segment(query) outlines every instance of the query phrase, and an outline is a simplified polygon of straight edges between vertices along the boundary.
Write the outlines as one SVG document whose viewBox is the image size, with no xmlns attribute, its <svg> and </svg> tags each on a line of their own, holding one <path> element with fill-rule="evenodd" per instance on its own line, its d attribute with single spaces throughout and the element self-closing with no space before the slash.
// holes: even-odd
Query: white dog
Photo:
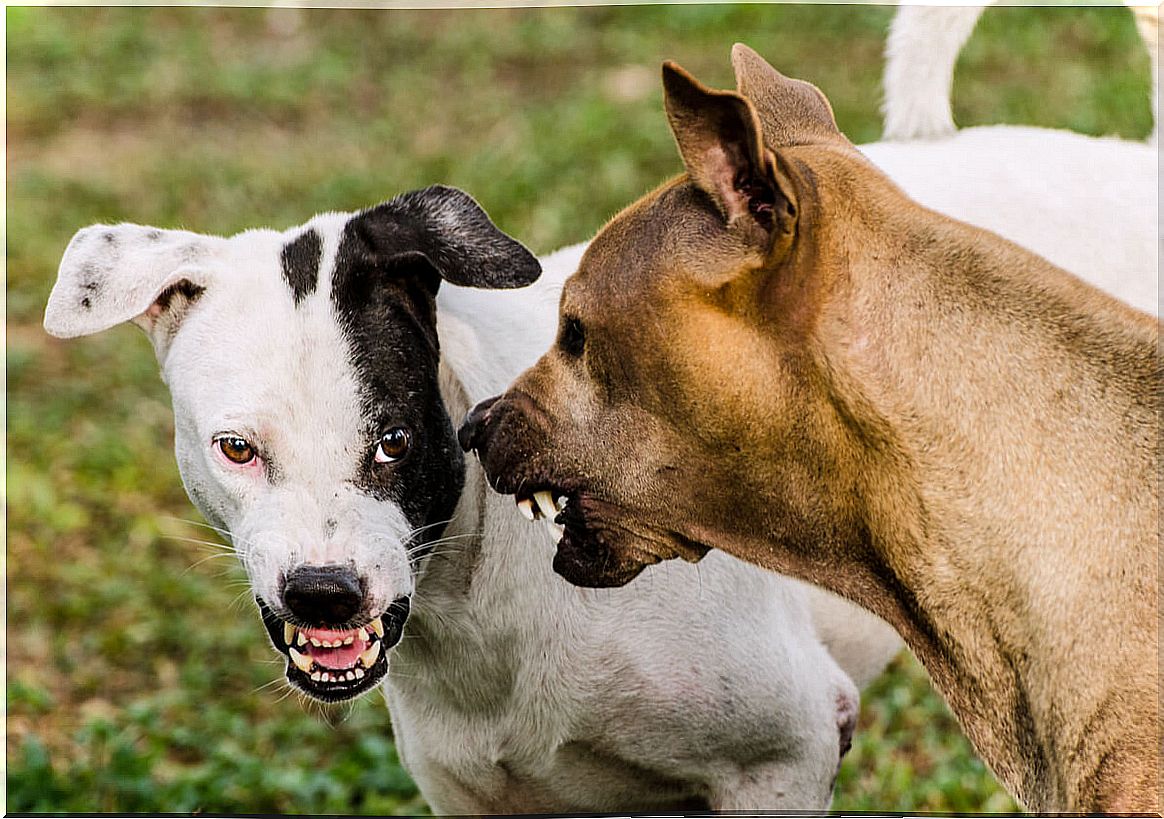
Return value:
<svg viewBox="0 0 1164 819">
<path fill-rule="evenodd" d="M 904 6 L 896 13 L 888 38 L 886 51 L 887 63 L 884 78 L 885 140 L 929 139 L 950 136 L 955 132 L 950 100 L 955 64 L 959 52 L 972 33 L 985 6 L 965 5 L 961 6 Z M 1155 144 L 1158 132 L 1159 72 L 1159 5 L 1132 4 L 1137 27 L 1150 58 L 1152 85 L 1150 101 L 1156 125 L 1148 141 Z"/>
<path fill-rule="evenodd" d="M 225 238 L 128 225 L 82 229 L 66 250 L 44 322 L 54 336 L 79 336 L 132 320 L 147 330 L 173 398 L 178 466 L 191 498 L 210 522 L 228 531 L 250 578 L 261 616 L 292 684 L 320 700 L 346 699 L 383 683 L 402 760 L 437 813 L 645 811 L 824 808 L 855 717 L 857 688 L 879 671 L 900 645 L 887 626 L 840 599 L 712 552 L 700 565 L 663 563 L 623 590 L 586 590 L 567 585 L 550 570 L 555 536 L 548 522 L 529 526 L 509 499 L 489 493 L 477 462 L 462 460 L 452 426 L 473 403 L 502 389 L 552 341 L 560 283 L 575 267 L 580 247 L 548 256 L 536 284 L 513 291 L 536 277 L 538 265 L 518 244 L 496 230 L 471 198 L 450 188 L 429 188 L 356 214 L 325 214 L 289 231 L 256 230 Z M 1155 218 L 1137 198 L 1155 158 L 1147 148 L 1050 133 L 1001 128 L 912 149 L 869 146 L 869 153 L 918 198 L 1032 245 L 1094 282 L 1118 290 L 1155 271 Z M 1013 151 L 1044 137 L 1001 184 L 953 168 L 1008 168 Z M 1106 213 L 1093 203 L 1114 196 L 1134 197 L 1117 230 L 1095 220 Z M 1059 202 L 1072 221 L 1043 219 Z M 923 158 L 942 172 L 917 173 Z M 1084 184 L 1067 166 L 1094 174 Z"/>
</svg>

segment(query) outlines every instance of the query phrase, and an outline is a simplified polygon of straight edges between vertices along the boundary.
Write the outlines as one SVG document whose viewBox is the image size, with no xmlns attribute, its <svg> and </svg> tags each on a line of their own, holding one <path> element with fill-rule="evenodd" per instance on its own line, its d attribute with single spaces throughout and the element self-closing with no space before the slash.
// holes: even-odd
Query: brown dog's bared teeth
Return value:
<svg viewBox="0 0 1164 819">
<path fill-rule="evenodd" d="M 534 493 L 534 499 L 541 514 L 548 519 L 552 520 L 555 516 L 557 512 L 551 493 L 547 490 L 542 490 Z"/>
<path fill-rule="evenodd" d="M 537 520 L 538 516 L 538 512 L 534 507 L 532 500 L 529 498 L 521 498 L 516 500 L 517 507 L 523 516 L 531 522 Z"/>
</svg>

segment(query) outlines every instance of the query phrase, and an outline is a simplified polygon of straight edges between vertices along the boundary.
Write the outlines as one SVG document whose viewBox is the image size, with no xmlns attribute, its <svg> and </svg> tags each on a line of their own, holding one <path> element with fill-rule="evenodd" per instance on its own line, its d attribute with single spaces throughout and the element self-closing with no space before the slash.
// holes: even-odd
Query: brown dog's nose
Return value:
<svg viewBox="0 0 1164 819">
<path fill-rule="evenodd" d="M 283 593 L 283 601 L 292 614 L 303 623 L 313 625 L 341 625 L 353 620 L 361 609 L 364 598 L 364 587 L 355 571 L 349 567 L 336 565 L 314 566 L 306 565 L 297 568 L 287 575 Z"/>
<path fill-rule="evenodd" d="M 463 450 L 468 452 L 478 447 L 480 443 L 480 435 L 483 423 L 489 411 L 501 396 L 495 396 L 480 402 L 468 412 L 463 423 L 458 432 L 458 440 Z"/>
</svg>

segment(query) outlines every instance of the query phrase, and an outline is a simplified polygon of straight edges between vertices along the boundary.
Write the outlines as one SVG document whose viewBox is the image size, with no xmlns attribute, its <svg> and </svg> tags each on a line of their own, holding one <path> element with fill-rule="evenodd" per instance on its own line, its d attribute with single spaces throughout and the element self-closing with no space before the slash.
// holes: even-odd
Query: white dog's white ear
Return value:
<svg viewBox="0 0 1164 819">
<path fill-rule="evenodd" d="M 222 239 L 178 230 L 167 230 L 123 223 L 117 226 L 93 225 L 77 232 L 65 251 L 45 312 L 44 327 L 50 335 L 66 338 L 92 334 L 131 320 L 147 331 L 160 357 L 188 308 L 207 287 L 211 273 L 210 256 Z"/>
</svg>

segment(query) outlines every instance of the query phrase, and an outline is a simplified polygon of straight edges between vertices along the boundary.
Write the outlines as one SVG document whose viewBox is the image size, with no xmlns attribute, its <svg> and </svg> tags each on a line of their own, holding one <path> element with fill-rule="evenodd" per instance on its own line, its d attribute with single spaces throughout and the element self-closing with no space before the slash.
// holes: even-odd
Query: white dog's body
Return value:
<svg viewBox="0 0 1164 819">
<path fill-rule="evenodd" d="M 89 231 L 70 246 L 46 314 L 46 327 L 56 335 L 82 335 L 131 318 L 148 327 L 174 398 L 177 457 L 190 495 L 210 521 L 231 531 L 257 594 L 274 605 L 286 573 L 298 563 L 350 563 L 364 574 L 370 614 L 409 594 L 413 610 L 384 686 L 401 755 L 435 813 L 824 808 L 852 712 L 855 689 L 878 672 L 899 647 L 898 638 L 880 621 L 833 596 L 712 552 L 698 565 L 662 563 L 622 590 L 585 590 L 568 585 L 552 573 L 553 537 L 547 524 L 529 525 L 508 499 L 488 492 L 478 463 L 469 460 L 453 519 L 422 561 L 407 554 L 419 526 L 405 518 L 401 500 L 373 499 L 350 479 L 370 456 L 360 372 L 353 368 L 350 339 L 337 327 L 332 287 L 348 214 L 330 214 L 283 233 L 252 231 L 227 240 L 126 226 Z M 1145 147 L 1031 129 L 993 128 L 927 144 L 866 146 L 869 156 L 922 202 L 1022 242 L 1141 308 L 1155 291 L 1158 249 L 1155 198 L 1143 194 L 1155 174 L 1155 156 Z M 501 391 L 554 337 L 559 287 L 581 254 L 578 246 L 545 258 L 540 281 L 520 291 L 487 293 L 443 284 L 437 297 L 440 398 L 449 417 L 458 420 L 475 402 Z M 267 443 L 279 479 L 265 480 L 226 466 L 207 446 L 218 430 L 244 428 Z M 319 286 L 288 288 L 285 250 L 309 231 L 320 239 Z M 198 286 L 183 314 L 165 323 L 172 299 L 155 300 L 178 280 Z"/>
<path fill-rule="evenodd" d="M 885 124 L 884 139 L 897 141 L 948 137 L 956 133 L 950 101 L 956 60 L 963 46 L 970 37 L 985 5 L 933 6 L 901 6 L 894 18 L 886 45 L 886 67 L 883 79 Z M 1159 73 L 1159 6 L 1130 2 L 1137 27 L 1150 59 L 1152 83 L 1150 102 L 1155 124 L 1148 141 L 1155 144 L 1158 133 Z"/>
</svg>

